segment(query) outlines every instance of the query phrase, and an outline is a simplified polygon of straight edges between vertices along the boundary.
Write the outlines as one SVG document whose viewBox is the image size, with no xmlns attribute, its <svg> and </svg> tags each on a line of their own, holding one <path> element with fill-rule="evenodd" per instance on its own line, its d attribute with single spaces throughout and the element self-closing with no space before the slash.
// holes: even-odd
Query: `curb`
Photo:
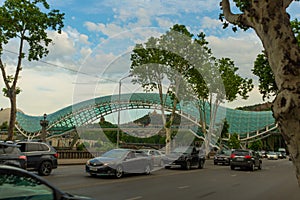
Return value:
<svg viewBox="0 0 300 200">
<path fill-rule="evenodd" d="M 85 165 L 85 163 L 90 159 L 58 159 L 58 165 Z"/>
</svg>

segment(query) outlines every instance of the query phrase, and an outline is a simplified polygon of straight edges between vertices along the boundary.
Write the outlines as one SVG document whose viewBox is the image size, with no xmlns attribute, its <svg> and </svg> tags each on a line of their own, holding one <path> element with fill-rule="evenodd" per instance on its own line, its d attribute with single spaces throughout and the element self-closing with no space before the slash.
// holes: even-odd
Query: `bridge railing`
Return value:
<svg viewBox="0 0 300 200">
<path fill-rule="evenodd" d="M 59 150 L 57 151 L 59 155 L 59 159 L 83 159 L 96 157 L 101 155 L 105 152 L 94 152 L 84 151 L 68 150 Z"/>
</svg>

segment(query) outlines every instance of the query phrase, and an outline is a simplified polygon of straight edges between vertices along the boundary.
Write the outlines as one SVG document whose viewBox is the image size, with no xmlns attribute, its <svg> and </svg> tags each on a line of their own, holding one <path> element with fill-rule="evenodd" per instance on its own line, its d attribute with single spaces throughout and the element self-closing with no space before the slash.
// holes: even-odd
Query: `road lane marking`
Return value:
<svg viewBox="0 0 300 200">
<path fill-rule="evenodd" d="M 186 186 L 182 186 L 176 187 L 179 189 L 185 189 L 191 187 L 187 185 Z"/>
<path fill-rule="evenodd" d="M 216 193 L 216 191 L 211 191 L 213 192 L 209 192 L 204 194 L 199 197 L 199 199 L 206 197 L 207 197 Z"/>
<path fill-rule="evenodd" d="M 134 197 L 126 199 L 124 200 L 135 200 L 142 199 L 142 196 L 136 196 L 138 197 Z"/>
</svg>

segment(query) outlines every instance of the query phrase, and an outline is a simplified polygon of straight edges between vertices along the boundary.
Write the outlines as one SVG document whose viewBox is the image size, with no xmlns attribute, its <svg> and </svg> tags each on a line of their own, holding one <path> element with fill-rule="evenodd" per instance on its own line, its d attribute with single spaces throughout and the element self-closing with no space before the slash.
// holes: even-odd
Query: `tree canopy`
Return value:
<svg viewBox="0 0 300 200">
<path fill-rule="evenodd" d="M 5 86 L 3 90 L 5 96 L 9 98 L 11 106 L 9 125 L 8 130 L 8 140 L 13 140 L 13 131 L 15 126 L 16 110 L 17 107 L 16 102 L 16 97 L 21 91 L 17 84 L 20 72 L 22 69 L 22 61 L 26 56 L 29 61 L 38 60 L 48 55 L 49 52 L 48 47 L 52 40 L 48 37 L 47 30 L 53 30 L 60 33 L 64 25 L 63 22 L 64 14 L 59 11 L 54 9 L 46 13 L 43 11 L 48 11 L 50 7 L 46 0 L 6 0 L 0 8 L 0 67 Z M 12 41 L 18 42 L 17 49 L 17 62 L 13 76 L 9 74 L 2 59 L 2 56 L 5 45 Z"/>
<path fill-rule="evenodd" d="M 131 57 L 132 63 L 130 71 L 133 77 L 133 83 L 141 85 L 147 91 L 158 90 L 161 96 L 161 105 L 164 105 L 164 101 L 162 98 L 162 93 L 165 92 L 170 95 L 174 106 L 172 112 L 175 112 L 176 104 L 181 101 L 191 103 L 193 101 L 198 108 L 200 117 L 200 122 L 202 131 L 205 135 L 207 128 L 211 127 L 211 135 L 215 129 L 213 126 L 217 113 L 218 106 L 225 101 L 234 101 L 239 95 L 246 99 L 248 92 L 252 90 L 253 86 L 251 79 L 243 78 L 237 73 L 238 68 L 231 59 L 227 58 L 218 59 L 214 57 L 210 48 L 208 48 L 208 43 L 203 32 L 195 36 L 187 30 L 185 26 L 176 24 L 169 31 L 157 38 L 150 37 L 145 44 L 137 44 L 134 49 Z M 206 125 L 206 112 L 208 108 L 210 111 L 210 125 Z M 172 125 L 173 118 L 171 117 L 169 121 L 164 120 L 166 128 Z M 166 91 L 163 90 L 163 84 L 169 84 Z"/>
</svg>

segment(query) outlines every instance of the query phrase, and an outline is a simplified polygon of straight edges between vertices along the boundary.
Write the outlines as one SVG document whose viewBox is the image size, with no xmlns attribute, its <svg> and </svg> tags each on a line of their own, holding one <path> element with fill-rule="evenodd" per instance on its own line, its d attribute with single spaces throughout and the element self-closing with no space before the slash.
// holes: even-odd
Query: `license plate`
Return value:
<svg viewBox="0 0 300 200">
<path fill-rule="evenodd" d="M 236 158 L 237 161 L 243 161 L 245 159 L 241 158 Z"/>
<path fill-rule="evenodd" d="M 90 171 L 97 171 L 97 168 L 95 167 L 90 167 Z"/>
</svg>

